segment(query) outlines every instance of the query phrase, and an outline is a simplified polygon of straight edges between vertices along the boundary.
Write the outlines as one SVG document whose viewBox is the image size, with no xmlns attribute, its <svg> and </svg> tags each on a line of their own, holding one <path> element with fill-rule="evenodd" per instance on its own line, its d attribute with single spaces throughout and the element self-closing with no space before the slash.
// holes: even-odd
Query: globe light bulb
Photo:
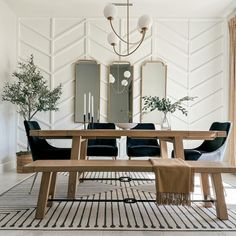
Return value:
<svg viewBox="0 0 236 236">
<path fill-rule="evenodd" d="M 115 83 L 115 79 L 113 75 L 111 73 L 109 76 L 109 83 L 111 83 L 111 84 Z"/>
<path fill-rule="evenodd" d="M 124 77 L 128 79 L 128 77 L 129 79 L 131 75 L 130 71 L 125 71 L 124 73 Z"/>
<path fill-rule="evenodd" d="M 143 29 L 147 30 L 151 28 L 153 22 L 151 17 L 148 15 L 143 15 L 139 18 L 138 23 L 138 27 L 140 31 L 145 30 Z"/>
<path fill-rule="evenodd" d="M 104 9 L 104 10 L 103 12 L 105 17 L 109 20 L 113 20 L 117 15 L 117 10 L 116 6 L 112 4 L 108 4 Z"/>
<path fill-rule="evenodd" d="M 128 85 L 128 81 L 125 79 L 124 78 L 121 82 L 121 85 L 126 87 Z"/>
<path fill-rule="evenodd" d="M 115 46 L 118 44 L 118 39 L 116 35 L 112 32 L 108 34 L 107 39 L 110 45 Z"/>
</svg>

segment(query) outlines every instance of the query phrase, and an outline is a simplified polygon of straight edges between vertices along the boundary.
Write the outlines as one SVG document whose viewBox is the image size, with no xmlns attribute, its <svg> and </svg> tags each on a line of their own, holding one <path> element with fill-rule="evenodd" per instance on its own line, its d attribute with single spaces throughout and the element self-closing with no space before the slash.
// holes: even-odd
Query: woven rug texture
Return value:
<svg viewBox="0 0 236 236">
<path fill-rule="evenodd" d="M 76 199 L 82 201 L 55 201 L 52 207 L 47 208 L 46 215 L 43 220 L 38 220 L 34 219 L 40 182 L 40 177 L 39 175 L 31 195 L 28 194 L 33 179 L 33 175 L 4 193 L 0 195 L 0 229 L 10 229 L 14 230 L 18 229 L 43 230 L 138 230 L 153 231 L 164 230 L 193 231 L 198 230 L 207 231 L 232 231 L 236 230 L 236 211 L 233 205 L 229 205 L 228 213 L 230 218 L 225 221 L 217 220 L 215 208 L 205 208 L 199 203 L 194 202 L 191 207 L 179 206 L 158 206 L 155 202 L 155 186 L 154 175 L 151 173 L 117 173 L 93 172 L 87 173 L 85 177 L 90 179 L 79 184 Z M 58 173 L 56 193 L 55 198 L 60 199 L 66 198 L 68 178 L 68 173 Z M 229 185 L 225 185 L 226 195 L 236 196 L 236 189 Z M 196 183 L 193 199 L 201 199 L 199 184 Z M 129 182 L 123 182 L 117 179 L 122 176 L 131 177 L 133 180 Z M 133 203 L 124 203 L 122 200 L 127 198 L 134 198 L 139 201 Z M 115 180 L 110 178 L 118 178 Z"/>
</svg>

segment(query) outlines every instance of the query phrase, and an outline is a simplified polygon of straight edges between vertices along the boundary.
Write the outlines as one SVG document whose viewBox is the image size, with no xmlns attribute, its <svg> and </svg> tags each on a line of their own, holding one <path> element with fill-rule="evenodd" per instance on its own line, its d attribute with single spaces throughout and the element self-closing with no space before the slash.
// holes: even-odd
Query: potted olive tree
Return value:
<svg viewBox="0 0 236 236">
<path fill-rule="evenodd" d="M 32 54 L 29 59 L 25 62 L 22 61 L 18 63 L 18 70 L 14 72 L 12 76 L 15 82 L 10 83 L 6 83 L 3 89 L 2 100 L 10 102 L 13 104 L 17 105 L 17 112 L 22 116 L 24 120 L 30 121 L 34 117 L 37 112 L 48 111 L 54 111 L 58 110 L 57 103 L 62 93 L 62 89 L 61 85 L 55 88 L 51 92 L 49 89 L 46 82 L 39 69 L 34 63 L 34 58 Z M 32 159 L 28 143 L 27 146 L 27 151 L 23 151 L 16 153 L 17 157 L 17 172 L 22 174 L 22 166 L 32 161 Z"/>
</svg>

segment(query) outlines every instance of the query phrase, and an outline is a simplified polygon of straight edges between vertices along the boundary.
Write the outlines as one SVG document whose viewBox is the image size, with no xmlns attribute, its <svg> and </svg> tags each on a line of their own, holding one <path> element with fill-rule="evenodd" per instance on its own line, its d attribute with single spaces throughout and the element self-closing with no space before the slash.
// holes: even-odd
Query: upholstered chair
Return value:
<svg viewBox="0 0 236 236">
<path fill-rule="evenodd" d="M 40 160 L 61 160 L 70 159 L 71 149 L 72 148 L 63 148 L 55 147 L 51 145 L 43 138 L 33 136 L 29 136 L 30 130 L 39 130 L 41 129 L 37 121 L 24 121 L 24 124 L 29 145 L 32 155 L 32 157 L 33 161 Z M 29 193 L 31 193 L 34 184 L 37 176 L 37 174 L 36 174 L 34 179 Z"/>
<path fill-rule="evenodd" d="M 160 147 L 157 141 L 157 139 L 138 139 L 127 137 L 127 143 L 126 148 L 127 154 L 130 160 L 133 157 L 142 157 L 147 156 L 151 157 L 156 156 L 160 157 Z M 138 125 L 131 129 L 134 130 L 155 130 L 155 125 L 151 123 L 139 123 Z"/>
<path fill-rule="evenodd" d="M 112 139 L 90 139 L 88 140 L 87 151 L 87 156 L 89 158 L 91 156 L 108 157 L 112 157 L 115 160 L 118 154 L 118 150 L 117 143 L 115 138 L 110 138 Z M 93 123 L 88 124 L 88 129 L 115 129 L 115 124 L 113 123 Z"/>
<path fill-rule="evenodd" d="M 227 145 L 227 143 L 231 129 L 232 124 L 230 123 L 232 122 L 213 122 L 209 130 L 212 131 L 226 131 L 227 135 L 227 137 L 219 137 L 213 140 L 206 140 L 199 146 L 195 148 L 191 149 L 184 149 L 185 160 L 190 161 L 204 160 L 209 161 L 223 161 L 223 160 Z M 174 156 L 174 152 L 172 150 L 172 157 Z"/>
</svg>

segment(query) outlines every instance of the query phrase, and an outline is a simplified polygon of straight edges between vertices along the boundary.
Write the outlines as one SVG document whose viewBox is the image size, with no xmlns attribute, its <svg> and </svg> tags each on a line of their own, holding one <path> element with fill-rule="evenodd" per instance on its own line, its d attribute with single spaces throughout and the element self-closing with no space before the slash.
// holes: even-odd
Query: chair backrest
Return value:
<svg viewBox="0 0 236 236">
<path fill-rule="evenodd" d="M 127 146 L 131 146 L 144 145 L 150 145 L 154 146 L 158 145 L 158 144 L 156 139 L 136 139 L 128 137 L 127 138 Z M 155 130 L 155 125 L 152 123 L 141 123 L 137 124 L 134 128 L 131 129 L 134 130 Z"/>
<path fill-rule="evenodd" d="M 209 130 L 214 131 L 226 131 L 227 135 L 227 137 L 219 137 L 213 140 L 205 140 L 197 149 L 208 152 L 212 152 L 215 151 L 224 145 L 226 141 L 230 131 L 231 127 L 231 123 L 229 122 L 213 122 Z"/>
<path fill-rule="evenodd" d="M 116 139 L 89 139 L 88 142 L 88 146 L 95 145 L 107 145 L 116 146 Z M 88 129 L 115 129 L 115 124 L 113 123 L 93 123 L 88 124 Z"/>
<path fill-rule="evenodd" d="M 38 151 L 49 147 L 49 145 L 45 139 L 40 138 L 32 136 L 29 136 L 30 129 L 31 130 L 39 130 L 41 129 L 38 123 L 39 122 L 33 121 L 26 121 L 25 119 L 24 124 L 25 128 L 27 137 L 28 138 L 28 142 L 32 153 L 32 157 L 34 161 L 38 159 L 37 156 Z"/>
</svg>

